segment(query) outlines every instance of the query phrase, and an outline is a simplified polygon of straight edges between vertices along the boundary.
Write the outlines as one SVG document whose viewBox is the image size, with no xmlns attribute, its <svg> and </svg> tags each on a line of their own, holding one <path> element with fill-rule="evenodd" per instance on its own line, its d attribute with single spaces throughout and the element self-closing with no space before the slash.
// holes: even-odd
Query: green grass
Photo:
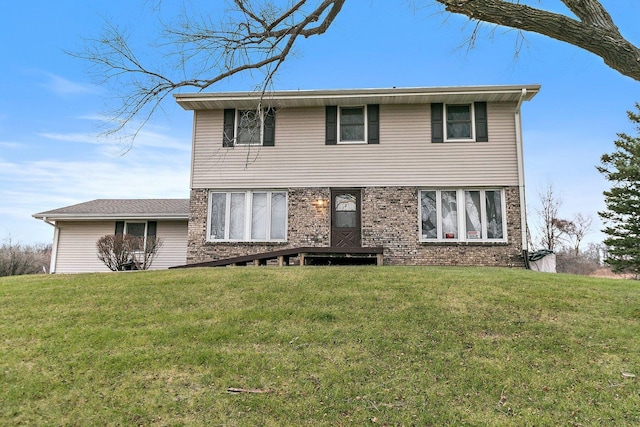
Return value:
<svg viewBox="0 0 640 427">
<path fill-rule="evenodd" d="M 597 279 L 502 269 L 383 267 L 264 267 L 180 270 L 113 274 L 33 276 L 0 279 L 0 425 L 205 425 L 210 426 L 353 425 L 604 426 L 640 425 L 640 285 L 634 281 Z M 230 387 L 261 390 L 266 393 L 228 393 Z"/>
</svg>

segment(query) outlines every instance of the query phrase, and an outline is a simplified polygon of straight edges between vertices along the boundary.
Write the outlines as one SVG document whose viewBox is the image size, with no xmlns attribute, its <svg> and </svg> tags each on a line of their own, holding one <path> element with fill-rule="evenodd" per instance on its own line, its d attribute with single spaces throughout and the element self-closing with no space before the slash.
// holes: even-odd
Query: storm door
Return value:
<svg viewBox="0 0 640 427">
<path fill-rule="evenodd" d="M 361 247 L 361 193 L 359 189 L 335 189 L 331 191 L 332 204 L 331 227 L 331 245 L 335 247 Z"/>
</svg>

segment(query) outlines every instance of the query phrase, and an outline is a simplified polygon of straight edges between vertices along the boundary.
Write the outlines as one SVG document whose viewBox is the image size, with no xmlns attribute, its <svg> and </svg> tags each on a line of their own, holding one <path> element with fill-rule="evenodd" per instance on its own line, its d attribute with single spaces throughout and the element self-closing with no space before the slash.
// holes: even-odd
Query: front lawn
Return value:
<svg viewBox="0 0 640 427">
<path fill-rule="evenodd" d="M 402 267 L 251 267 L 78 275 L 28 276 L 0 279 L 0 425 L 174 425 L 231 426 L 332 425 L 496 425 L 640 426 L 640 285 L 637 281 L 598 279 L 503 269 Z"/>
</svg>

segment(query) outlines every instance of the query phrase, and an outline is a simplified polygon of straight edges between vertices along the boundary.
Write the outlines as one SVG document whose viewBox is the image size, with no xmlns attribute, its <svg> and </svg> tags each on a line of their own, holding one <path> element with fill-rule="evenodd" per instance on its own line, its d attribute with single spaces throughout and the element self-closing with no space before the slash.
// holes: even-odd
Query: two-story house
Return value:
<svg viewBox="0 0 640 427">
<path fill-rule="evenodd" d="M 521 106 L 539 92 L 540 85 L 516 86 L 486 86 L 332 90 L 180 94 L 175 97 L 179 105 L 194 112 L 193 143 L 187 258 L 189 264 L 298 247 L 336 247 L 345 248 L 382 247 L 384 264 L 525 266 L 526 226 Z"/>
</svg>

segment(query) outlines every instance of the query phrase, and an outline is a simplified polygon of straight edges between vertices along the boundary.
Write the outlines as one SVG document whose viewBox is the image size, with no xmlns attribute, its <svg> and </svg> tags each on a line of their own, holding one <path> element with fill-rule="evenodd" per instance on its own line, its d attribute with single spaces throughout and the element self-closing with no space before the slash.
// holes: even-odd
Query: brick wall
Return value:
<svg viewBox="0 0 640 427">
<path fill-rule="evenodd" d="M 325 247 L 330 245 L 330 212 L 329 207 L 317 208 L 311 203 L 316 200 L 328 201 L 330 196 L 330 188 L 289 188 L 288 193 L 288 231 L 286 243 L 273 242 L 245 243 L 241 242 L 225 243 L 212 243 L 206 241 L 206 226 L 207 216 L 208 190 L 199 189 L 191 191 L 190 217 L 188 230 L 189 238 L 187 257 L 187 263 L 195 263 L 282 249 L 309 246 L 316 246 Z"/>
<path fill-rule="evenodd" d="M 524 261 L 521 254 L 520 205 L 518 187 L 505 188 L 507 228 L 507 243 L 455 242 L 419 242 L 418 205 L 418 187 L 373 187 L 364 189 L 362 206 L 363 246 L 383 246 L 385 250 L 384 255 L 384 264 L 405 265 L 468 265 L 491 266 L 513 266 L 524 267 Z"/>
<path fill-rule="evenodd" d="M 369 187 L 362 189 L 362 246 L 384 246 L 384 263 L 395 265 L 456 265 L 511 266 L 524 267 L 524 262 L 521 253 L 520 207 L 518 187 L 505 188 L 508 243 L 483 243 L 467 242 L 427 243 L 419 241 L 418 212 L 418 187 Z M 192 190 L 189 226 L 189 237 L 187 263 L 200 262 L 281 249 L 305 246 L 330 246 L 330 207 L 318 208 L 311 203 L 319 199 L 328 201 L 330 197 L 330 188 L 289 188 L 288 193 L 288 237 L 286 243 L 216 243 L 206 242 L 206 230 L 208 190 Z"/>
</svg>

